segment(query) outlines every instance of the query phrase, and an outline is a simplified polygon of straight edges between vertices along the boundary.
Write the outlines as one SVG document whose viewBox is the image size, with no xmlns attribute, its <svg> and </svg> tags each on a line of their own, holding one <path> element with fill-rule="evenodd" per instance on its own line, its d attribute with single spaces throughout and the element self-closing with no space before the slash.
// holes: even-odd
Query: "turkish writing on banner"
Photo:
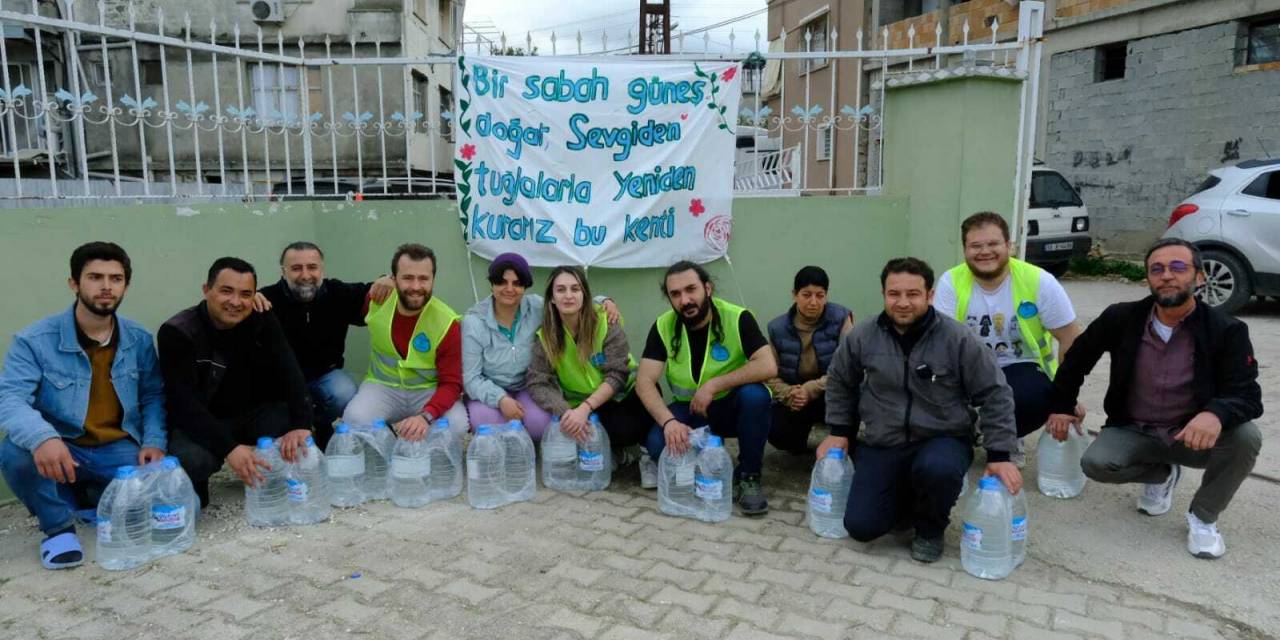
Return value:
<svg viewBox="0 0 1280 640">
<path fill-rule="evenodd" d="M 623 58 L 575 58 L 459 56 L 456 81 L 454 170 L 461 222 L 470 250 L 487 259 L 512 250 L 539 267 L 566 264 L 625 268 L 667 266 L 680 259 L 707 262 L 723 256 L 728 250 L 737 116 L 741 90 L 737 63 L 627 61 Z"/>
</svg>

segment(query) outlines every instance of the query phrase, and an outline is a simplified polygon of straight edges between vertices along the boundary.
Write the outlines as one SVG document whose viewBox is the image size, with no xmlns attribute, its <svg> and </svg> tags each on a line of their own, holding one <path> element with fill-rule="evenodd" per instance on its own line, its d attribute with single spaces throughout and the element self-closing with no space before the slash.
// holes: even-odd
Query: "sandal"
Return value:
<svg viewBox="0 0 1280 640">
<path fill-rule="evenodd" d="M 72 568 L 83 564 L 84 554 L 77 536 L 73 531 L 67 531 L 46 539 L 41 544 L 41 561 L 44 567 L 51 570 Z"/>
</svg>

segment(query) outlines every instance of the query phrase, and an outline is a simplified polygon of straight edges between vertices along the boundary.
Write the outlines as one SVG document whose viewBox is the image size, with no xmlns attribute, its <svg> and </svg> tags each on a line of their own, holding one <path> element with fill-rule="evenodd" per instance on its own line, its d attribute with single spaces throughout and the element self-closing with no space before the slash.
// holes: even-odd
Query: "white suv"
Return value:
<svg viewBox="0 0 1280 640">
<path fill-rule="evenodd" d="M 1198 294 L 1205 303 L 1230 313 L 1236 311 L 1254 296 L 1280 296 L 1280 159 L 1246 161 L 1233 166 L 1213 170 L 1196 191 L 1173 210 L 1164 237 L 1184 238 L 1202 250 L 1207 282 Z"/>
<path fill-rule="evenodd" d="M 1087 256 L 1091 248 L 1088 212 L 1078 193 L 1060 173 L 1037 162 L 1033 167 L 1029 201 L 1026 216 L 1026 260 L 1059 276 L 1066 272 L 1070 258 Z"/>
</svg>

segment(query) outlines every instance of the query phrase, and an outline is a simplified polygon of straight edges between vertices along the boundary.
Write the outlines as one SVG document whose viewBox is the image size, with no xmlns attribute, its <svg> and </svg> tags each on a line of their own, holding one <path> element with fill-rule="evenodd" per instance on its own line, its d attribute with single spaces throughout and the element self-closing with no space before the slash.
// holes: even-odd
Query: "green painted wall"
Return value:
<svg viewBox="0 0 1280 640">
<path fill-rule="evenodd" d="M 886 98 L 884 168 L 886 195 L 909 195 L 907 242 L 915 256 L 926 259 L 939 273 L 962 260 L 958 225 L 965 217 L 977 211 L 990 210 L 1010 218 L 1012 213 L 1020 83 L 1006 79 L 984 78 L 965 78 L 889 89 Z"/>
<path fill-rule="evenodd" d="M 121 312 L 154 330 L 174 312 L 198 302 L 207 266 L 220 255 L 236 255 L 251 261 L 259 270 L 261 285 L 278 279 L 278 256 L 283 245 L 295 240 L 314 240 L 326 250 L 327 275 L 349 280 L 371 279 L 389 270 L 389 258 L 398 244 L 408 241 L 424 242 L 436 250 L 440 264 L 436 294 L 463 313 L 474 301 L 472 279 L 480 296 L 488 295 L 485 261 L 472 256 L 469 276 L 467 256 L 452 201 L 358 203 L 301 203 L 246 205 L 143 205 L 116 208 L 17 210 L 0 217 L 0 252 L 12 268 L 0 270 L 0 291 L 8 292 L 10 303 L 0 309 L 0 331 L 6 351 L 11 335 L 37 318 L 63 310 L 73 299 L 67 286 L 69 254 L 78 244 L 95 239 L 117 241 L 129 251 L 135 269 Z M 906 234 L 902 221 L 908 209 L 907 197 L 755 198 L 735 200 L 735 231 L 729 260 L 709 265 L 725 298 L 742 301 L 755 310 L 762 323 L 787 309 L 793 272 L 807 264 L 821 265 L 831 274 L 833 299 L 852 307 L 861 317 L 878 310 L 878 273 L 886 259 L 905 252 Z M 615 270 L 595 269 L 590 272 L 593 289 L 613 296 L 626 314 L 632 346 L 638 352 L 650 323 L 666 306 L 657 289 L 662 269 Z M 348 339 L 348 370 L 360 375 L 367 362 L 367 334 L 355 328 Z M 535 290 L 544 288 L 546 269 L 539 269 Z M 0 503 L 10 495 L 0 482 Z"/>
<path fill-rule="evenodd" d="M 1008 216 L 1012 204 L 1019 84 L 1007 80 L 969 78 L 891 89 L 886 100 L 884 161 L 887 180 L 883 197 L 742 198 L 734 201 L 735 226 L 729 259 L 709 264 L 720 295 L 753 308 L 762 324 L 787 309 L 793 272 L 808 263 L 825 267 L 832 279 L 831 297 L 865 318 L 881 310 L 878 275 L 886 259 L 909 254 L 927 259 L 939 272 L 960 261 L 958 222 L 977 210 L 993 210 Z M 389 271 L 389 259 L 398 243 L 417 240 L 434 248 L 440 261 L 436 294 L 462 313 L 474 302 L 473 290 L 487 296 L 486 261 L 467 256 L 452 201 L 368 201 L 360 203 L 306 202 L 291 203 L 121 206 L 112 208 L 13 210 L 0 217 L 0 251 L 10 268 L 0 270 L 0 288 L 9 303 L 0 309 L 0 336 L 8 336 L 38 318 L 64 309 L 73 299 L 66 285 L 70 251 L 92 239 L 117 241 L 129 251 L 136 273 L 121 312 L 154 330 L 174 312 L 198 302 L 207 267 L 219 255 L 237 255 L 257 266 L 263 286 L 277 278 L 280 248 L 294 240 L 314 240 L 326 250 L 327 275 L 347 280 L 367 280 Z M 592 290 L 611 295 L 623 309 L 633 349 L 638 353 L 651 322 L 667 306 L 658 289 L 662 269 L 591 269 Z M 368 338 L 362 328 L 349 332 L 347 370 L 361 376 L 367 361 Z M 535 292 L 545 287 L 546 268 L 535 272 Z M 0 481 L 0 503 L 11 495 Z"/>
</svg>

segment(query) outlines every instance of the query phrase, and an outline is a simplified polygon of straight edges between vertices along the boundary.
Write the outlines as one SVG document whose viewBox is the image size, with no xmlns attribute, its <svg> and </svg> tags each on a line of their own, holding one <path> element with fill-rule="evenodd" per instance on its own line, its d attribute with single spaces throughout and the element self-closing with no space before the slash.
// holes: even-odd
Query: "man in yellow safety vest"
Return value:
<svg viewBox="0 0 1280 640">
<path fill-rule="evenodd" d="M 451 428 L 464 431 L 468 428 L 467 415 L 462 401 L 461 336 L 458 314 L 433 294 L 436 271 L 435 253 L 424 245 L 410 243 L 399 246 L 392 259 L 391 272 L 396 290 L 384 302 L 368 301 L 365 320 L 369 330 L 371 351 L 368 372 L 357 393 L 345 409 L 343 421 L 355 427 L 366 426 L 381 418 L 391 424 L 398 437 L 415 440 L 425 437 L 429 426 L 439 418 L 447 417 Z"/>
<path fill-rule="evenodd" d="M 708 424 L 715 435 L 739 438 L 739 462 L 734 474 L 736 499 L 745 516 L 764 515 L 769 509 L 760 483 L 763 452 L 771 427 L 771 397 L 764 381 L 777 375 L 774 355 L 750 311 L 714 297 L 714 284 L 706 270 L 694 263 L 681 260 L 666 271 L 662 289 L 673 309 L 660 315 L 650 331 L 637 374 L 636 391 L 655 422 L 646 442 L 651 458 L 641 466 L 643 487 L 656 486 L 656 473 L 652 466 L 667 445 L 680 454 L 690 448 L 690 429 Z M 663 372 L 676 402 L 665 404 L 657 382 Z"/>
<path fill-rule="evenodd" d="M 1048 418 L 1053 390 L 1052 379 L 1061 358 L 1081 332 L 1072 304 L 1063 287 L 1051 273 L 1011 256 L 1012 246 L 1008 224 L 1001 215 L 990 212 L 979 212 L 968 217 L 960 224 L 965 262 L 944 273 L 937 283 L 934 306 L 938 312 L 967 325 L 993 352 L 1014 394 L 1018 438 L 1022 438 L 1042 426 Z M 1012 459 L 1020 466 L 1025 462 L 1020 444 Z M 1055 357 L 1053 343 L 1057 339 L 1060 353 Z"/>
</svg>

